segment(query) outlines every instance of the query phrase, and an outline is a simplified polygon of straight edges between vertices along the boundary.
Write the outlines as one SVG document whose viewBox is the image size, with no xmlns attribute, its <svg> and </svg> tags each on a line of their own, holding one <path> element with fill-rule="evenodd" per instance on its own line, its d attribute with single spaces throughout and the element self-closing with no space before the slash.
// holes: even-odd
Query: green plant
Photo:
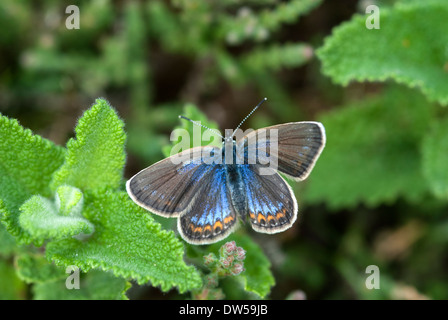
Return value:
<svg viewBox="0 0 448 320">
<path fill-rule="evenodd" d="M 59 147 L 21 127 L 16 121 L 3 116 L 0 118 L 2 131 L 1 155 L 3 162 L 1 187 L 2 221 L 7 230 L 13 235 L 18 244 L 33 244 L 44 249 L 45 255 L 34 247 L 20 247 L 17 263 L 19 268 L 18 276 L 26 282 L 35 284 L 34 291 L 37 299 L 54 298 L 58 294 L 66 298 L 124 298 L 126 290 L 131 286 L 126 282 L 132 280 L 139 284 L 149 283 L 166 291 L 176 286 L 180 294 L 202 286 L 201 278 L 195 267 L 184 263 L 184 245 L 172 231 L 166 231 L 146 212 L 134 204 L 122 189 L 126 136 L 123 122 L 105 100 L 100 99 L 80 118 L 76 127 L 76 137 L 69 140 L 66 149 Z M 73 265 L 87 273 L 84 289 L 71 295 L 64 286 L 65 268 Z M 270 290 L 261 291 L 251 286 L 249 279 L 249 289 L 265 297 Z M 251 277 L 257 278 L 257 273 L 251 272 Z"/>
<path fill-rule="evenodd" d="M 445 22 L 448 16 L 448 9 L 445 1 L 430 1 L 402 1 L 392 8 L 385 8 L 381 10 L 381 22 L 384 26 L 378 30 L 365 28 L 365 16 L 358 15 L 335 29 L 332 36 L 328 38 L 324 45 L 317 53 L 323 64 L 323 72 L 330 77 L 337 83 L 347 85 L 349 81 L 384 81 L 390 79 L 413 88 L 417 88 L 425 94 L 430 101 L 436 101 L 443 105 L 448 105 L 446 74 L 448 70 L 448 53 L 446 46 L 448 39 Z"/>
<path fill-rule="evenodd" d="M 29 299 L 205 298 L 273 298 L 300 297 L 302 292 L 310 299 L 360 299 L 447 298 L 448 207 L 447 114 L 447 36 L 448 2 L 444 0 L 363 0 L 343 2 L 314 0 L 230 0 L 77 1 L 81 14 L 81 30 L 67 30 L 64 25 L 66 1 L 41 0 L 38 6 L 28 1 L 4 0 L 0 2 L 0 113 L 0 140 L 0 298 Z M 234 128 L 257 101 L 266 96 L 269 100 L 244 125 L 255 129 L 279 123 L 316 120 L 325 124 L 328 142 L 309 179 L 299 184 L 291 183 L 299 204 L 298 221 L 288 231 L 275 235 L 259 235 L 240 228 L 226 240 L 246 250 L 243 273 L 209 278 L 219 270 L 206 266 L 204 256 L 219 255 L 223 242 L 205 247 L 186 244 L 175 234 L 176 219 L 164 219 L 142 210 L 129 201 L 123 187 L 125 178 L 170 154 L 169 134 L 175 127 L 193 131 L 191 123 L 177 120 L 179 113 L 216 129 Z M 381 269 L 381 290 L 366 290 L 366 266 L 374 264 Z M 81 266 L 81 290 L 65 289 L 68 265 Z M 366 29 L 366 5 L 378 5 L 380 29 Z M 113 110 L 102 98 L 80 119 L 73 139 L 73 125 L 92 99 L 104 96 L 118 109 Z"/>
</svg>

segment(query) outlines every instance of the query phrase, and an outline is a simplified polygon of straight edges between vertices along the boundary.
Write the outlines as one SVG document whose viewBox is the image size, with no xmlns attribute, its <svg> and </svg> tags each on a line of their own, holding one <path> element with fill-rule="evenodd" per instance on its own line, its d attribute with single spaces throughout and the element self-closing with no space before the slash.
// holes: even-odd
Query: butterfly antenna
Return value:
<svg viewBox="0 0 448 320">
<path fill-rule="evenodd" d="M 232 139 L 236 132 L 241 126 L 255 111 L 256 110 L 260 107 L 262 103 L 263 103 L 267 100 L 266 96 L 262 101 L 260 101 L 256 107 L 243 119 L 234 131 L 231 137 L 232 137 Z"/>
<path fill-rule="evenodd" d="M 207 130 L 211 131 L 222 138 L 223 139 L 225 138 L 216 130 L 210 128 L 196 121 L 190 119 L 184 116 L 180 115 L 179 114 L 179 118 L 189 121 L 196 125 L 200 126 L 206 129 Z"/>
</svg>

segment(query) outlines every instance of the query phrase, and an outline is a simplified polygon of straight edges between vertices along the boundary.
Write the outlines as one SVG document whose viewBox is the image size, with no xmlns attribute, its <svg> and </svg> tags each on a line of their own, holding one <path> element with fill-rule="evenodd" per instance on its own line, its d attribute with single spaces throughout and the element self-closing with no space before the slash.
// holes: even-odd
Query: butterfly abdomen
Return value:
<svg viewBox="0 0 448 320">
<path fill-rule="evenodd" d="M 238 167 L 239 165 L 234 164 L 226 165 L 227 182 L 228 182 L 227 186 L 231 195 L 232 203 L 235 209 L 239 214 L 244 222 L 247 212 L 247 198 L 245 193 L 244 184 L 240 171 Z"/>
</svg>

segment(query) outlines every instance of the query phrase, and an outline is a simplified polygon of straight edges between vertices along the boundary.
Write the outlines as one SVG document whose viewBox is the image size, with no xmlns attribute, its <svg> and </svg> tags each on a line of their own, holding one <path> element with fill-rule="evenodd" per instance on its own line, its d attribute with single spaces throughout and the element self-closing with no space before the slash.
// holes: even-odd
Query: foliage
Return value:
<svg viewBox="0 0 448 320">
<path fill-rule="evenodd" d="M 24 284 L 20 280 L 16 273 L 15 269 L 9 264 L 5 261 L 1 260 L 0 263 L 0 300 L 10 300 L 20 298 L 25 298 L 24 293 Z"/>
<path fill-rule="evenodd" d="M 176 286 L 180 293 L 188 291 L 201 286 L 201 280 L 197 271 L 193 266 L 186 266 L 183 260 L 184 246 L 172 232 L 162 230 L 160 225 L 141 208 L 135 205 L 125 192 L 119 191 L 121 185 L 125 136 L 122 123 L 115 112 L 104 100 L 98 99 L 91 109 L 87 110 L 80 119 L 76 128 L 76 136 L 67 143 L 64 162 L 53 174 L 53 178 L 47 180 L 47 184 L 56 189 L 54 200 L 40 195 L 33 195 L 20 206 L 17 221 L 9 221 L 11 228 L 24 231 L 15 235 L 19 240 L 26 233 L 24 242 L 31 241 L 38 246 L 44 245 L 47 261 L 41 256 L 31 252 L 20 255 L 17 261 L 17 268 L 20 278 L 29 283 L 35 283 L 34 292 L 36 299 L 68 298 L 73 299 L 100 299 L 125 297 L 124 293 L 129 287 L 122 281 L 112 279 L 110 285 L 103 284 L 113 275 L 122 279 L 132 279 L 141 284 L 149 283 L 153 286 L 159 286 L 164 292 Z M 109 272 L 107 277 L 96 270 L 86 281 L 88 288 L 75 294 L 68 294 L 61 283 L 65 277 L 59 267 L 75 266 L 88 274 L 93 268 Z M 26 137 L 20 141 L 20 137 L 14 142 L 19 145 L 26 142 Z M 193 113 L 200 114 L 194 107 L 190 107 Z M 41 143 L 41 139 L 34 139 L 35 143 Z M 246 240 L 247 246 L 252 247 L 251 242 Z M 261 295 L 267 295 L 266 289 Z"/>
<path fill-rule="evenodd" d="M 37 300 L 127 300 L 125 293 L 130 287 L 130 284 L 123 279 L 115 277 L 109 273 L 98 271 L 93 271 L 81 276 L 80 290 L 75 289 L 67 290 L 65 286 L 65 278 L 61 281 L 48 281 L 36 284 L 33 288 L 34 298 Z"/>
<path fill-rule="evenodd" d="M 241 245 L 241 249 L 238 249 L 238 253 L 244 250 L 244 272 L 240 275 L 239 279 L 245 290 L 263 298 L 267 297 L 272 287 L 275 283 L 275 280 L 270 269 L 271 269 L 271 265 L 259 245 L 248 236 L 240 233 L 235 233 L 228 238 L 237 244 Z M 218 248 L 218 247 L 223 241 L 211 246 L 211 253 Z M 222 252 L 223 245 L 220 250 L 220 257 L 226 256 Z"/>
<path fill-rule="evenodd" d="M 332 78 L 335 82 L 345 85 L 350 81 L 384 81 L 388 79 L 405 84 L 410 87 L 417 87 L 432 101 L 437 101 L 443 105 L 447 105 L 448 101 L 446 75 L 448 71 L 448 52 L 446 46 L 448 39 L 445 22 L 448 18 L 448 6 L 446 1 L 415 1 L 408 4 L 404 2 L 391 9 L 381 9 L 381 23 L 383 27 L 378 30 L 365 28 L 366 21 L 364 16 L 356 16 L 350 21 L 335 29 L 332 36 L 328 38 L 323 47 L 317 53 L 323 64 L 323 72 Z"/>
<path fill-rule="evenodd" d="M 423 172 L 429 184 L 431 189 L 435 195 L 443 199 L 448 199 L 448 172 L 446 169 L 446 163 L 447 161 L 446 156 L 448 153 L 448 136 L 447 132 L 448 124 L 447 118 L 446 117 L 438 121 L 434 121 L 428 131 L 423 142 L 422 158 Z"/>
<path fill-rule="evenodd" d="M 53 175 L 53 180 L 47 179 L 47 187 L 42 190 L 48 190 L 51 180 L 53 186 L 58 186 L 54 201 L 41 195 L 34 195 L 20 205 L 21 198 L 9 196 L 8 189 L 3 189 L 6 195 L 3 201 L 18 202 L 11 205 L 20 206 L 18 220 L 6 220 L 12 230 L 22 230 L 15 237 L 25 242 L 31 240 L 39 246 L 48 241 L 45 246 L 47 258 L 60 266 L 75 265 L 85 272 L 93 268 L 98 268 L 126 279 L 134 279 L 140 283 L 150 282 L 155 286 L 159 286 L 165 291 L 176 285 L 181 293 L 200 285 L 200 280 L 194 268 L 183 263 L 183 245 L 175 238 L 173 233 L 161 230 L 160 226 L 130 200 L 127 195 L 119 190 L 124 162 L 124 146 L 125 136 L 122 123 L 112 108 L 103 100 L 97 100 L 96 104 L 80 118 L 76 131 L 76 139 L 68 141 L 65 161 Z M 43 140 L 20 128 L 18 124 L 3 117 L 4 121 L 14 125 L 19 133 L 14 142 L 17 147 L 30 143 L 32 150 L 42 144 Z M 29 263 L 29 259 L 21 258 L 19 266 L 24 280 L 31 281 L 37 270 L 50 268 L 46 263 Z M 32 186 L 38 182 L 38 176 L 33 166 L 29 166 L 30 174 L 28 184 Z M 52 157 L 51 148 L 40 150 L 42 156 Z M 19 171 L 15 164 L 8 161 L 10 172 Z M 47 285 L 41 285 L 36 296 L 44 296 L 42 289 Z M 12 184 L 19 185 L 15 177 L 11 175 Z M 7 155 L 8 146 L 4 145 L 2 154 Z M 43 283 L 41 276 L 38 283 Z M 89 179 L 90 175 L 96 179 Z"/>
<path fill-rule="evenodd" d="M 89 239 L 82 241 L 71 238 L 55 241 L 47 245 L 47 256 L 58 265 L 76 265 L 85 271 L 95 268 L 110 270 L 117 276 L 134 279 L 141 284 L 150 281 L 153 286 L 161 286 L 162 291 L 167 291 L 174 286 L 178 286 L 181 293 L 202 284 L 194 268 L 183 263 L 183 246 L 172 232 L 163 231 L 158 224 L 153 221 L 147 213 L 135 206 L 125 193 L 100 192 L 87 199 L 83 215 L 96 226 L 96 231 Z"/>
<path fill-rule="evenodd" d="M 43 0 L 37 6 L 31 2 L 7 0 L 0 2 L 0 278 L 0 299 L 115 299 L 170 298 L 283 299 L 288 298 L 333 299 L 447 299 L 448 197 L 447 92 L 447 33 L 448 3 L 444 0 L 402 0 L 352 1 L 342 6 L 332 1 L 311 0 L 137 1 L 77 1 L 81 14 L 79 31 L 65 28 L 67 1 Z M 136 172 L 168 155 L 179 137 L 169 133 L 177 128 L 202 134 L 201 144 L 221 144 L 220 138 L 210 141 L 204 129 L 178 118 L 180 114 L 223 133 L 225 128 L 234 128 L 263 96 L 269 99 L 243 126 L 256 128 L 279 123 L 314 120 L 324 123 L 328 142 L 310 177 L 302 183 L 289 182 L 298 197 L 299 219 L 290 230 L 274 235 L 256 234 L 245 224 L 227 238 L 210 246 L 194 246 L 183 242 L 177 233 L 176 219 L 161 218 L 136 206 L 124 191 L 124 182 Z M 381 269 L 381 290 L 367 290 L 365 268 L 375 264 Z M 380 10 L 380 29 L 366 29 L 366 5 L 377 5 Z M 80 267 L 80 289 L 67 290 L 66 281 L 72 266 Z M 225 242 L 241 247 L 225 254 Z"/>
<path fill-rule="evenodd" d="M 22 228 L 28 232 L 37 243 L 42 243 L 38 240 L 47 239 L 60 239 L 76 235 L 81 233 L 90 234 L 94 231 L 94 226 L 81 215 L 82 201 L 78 201 L 79 207 L 65 215 L 61 209 L 50 200 L 41 196 L 33 196 L 20 207 L 21 213 L 19 219 L 19 223 Z M 55 199 L 59 199 L 58 194 Z"/>
<path fill-rule="evenodd" d="M 89 110 L 85 113 L 76 126 L 76 139 L 71 139 L 67 144 L 67 153 L 64 165 L 60 167 L 53 177 L 52 186 L 54 190 L 58 187 L 64 185 L 68 185 L 76 187 L 83 191 L 92 190 L 99 188 L 108 188 L 115 189 L 120 186 L 125 159 L 124 147 L 125 141 L 125 135 L 122 121 L 118 120 L 115 111 L 109 107 L 106 101 L 97 99 L 97 103 Z"/>
<path fill-rule="evenodd" d="M 336 209 L 354 207 L 361 204 L 373 207 L 386 203 L 394 203 L 400 196 L 412 202 L 422 199 L 428 189 L 428 185 L 422 174 L 422 160 L 420 146 L 433 118 L 433 107 L 427 103 L 423 97 L 414 93 L 396 89 L 392 89 L 380 96 L 364 100 L 326 114 L 320 119 L 325 126 L 328 137 L 328 144 L 325 150 L 325 156 L 318 162 L 305 192 L 305 198 L 311 203 L 323 201 L 329 206 Z"/>
<path fill-rule="evenodd" d="M 18 242 L 29 242 L 30 236 L 27 232 L 20 227 L 18 222 L 19 208 L 23 202 L 34 194 L 38 193 L 48 197 L 51 193 L 49 186 L 52 173 L 62 164 L 65 153 L 64 149 L 55 145 L 49 141 L 33 134 L 30 130 L 26 130 L 20 126 L 16 120 L 10 119 L 4 116 L 0 116 L 0 135 L 2 138 L 0 143 L 1 157 L 0 203 L 0 210 L 2 214 L 2 221 L 10 233 L 17 238 Z"/>
<path fill-rule="evenodd" d="M 192 295 L 197 300 L 214 299 L 215 300 L 224 298 L 222 291 L 218 286 L 219 279 L 228 276 L 237 276 L 244 271 L 244 261 L 246 252 L 241 247 L 237 247 L 235 241 L 231 241 L 224 244 L 219 250 L 219 258 L 212 252 L 203 257 L 205 266 L 210 269 L 209 273 L 205 276 L 203 287 Z"/>
</svg>

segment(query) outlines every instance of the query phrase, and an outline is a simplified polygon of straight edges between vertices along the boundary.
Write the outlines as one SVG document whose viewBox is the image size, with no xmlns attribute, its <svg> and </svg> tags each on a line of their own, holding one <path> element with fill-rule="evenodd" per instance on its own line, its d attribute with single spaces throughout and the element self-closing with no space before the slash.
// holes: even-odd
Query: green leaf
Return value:
<svg viewBox="0 0 448 320">
<path fill-rule="evenodd" d="M 0 259 L 0 300 L 5 300 L 26 299 L 26 289 L 25 285 L 17 276 L 14 267 L 10 264 L 5 261 Z"/>
<path fill-rule="evenodd" d="M 291 68 L 298 67 L 308 62 L 313 55 L 313 49 L 309 45 L 300 43 L 288 43 L 290 44 L 278 45 L 272 45 L 266 48 L 258 48 L 245 55 L 241 60 L 242 67 L 246 68 L 251 72 L 259 72 L 260 70 L 267 71 L 275 71 L 280 70 L 283 68 Z"/>
<path fill-rule="evenodd" d="M 283 24 L 288 24 L 297 23 L 300 16 L 305 15 L 321 3 L 323 0 L 293 0 L 286 2 L 281 2 L 272 9 L 268 9 L 262 10 L 259 14 L 254 12 L 246 6 L 241 7 L 237 15 L 230 15 L 221 17 L 220 25 L 218 30 L 218 37 L 225 37 L 228 43 L 233 45 L 237 45 L 248 39 L 252 39 L 256 41 L 262 41 L 266 40 L 270 37 L 270 33 L 279 30 Z"/>
<path fill-rule="evenodd" d="M 448 39 L 447 27 L 448 13 L 448 2 L 444 0 L 438 1 L 423 1 L 396 5 L 393 9 L 381 8 L 380 15 L 380 29 L 366 29 L 366 15 L 356 15 L 348 22 L 336 28 L 331 36 L 326 39 L 324 46 L 316 52 L 322 62 L 323 72 L 332 78 L 334 82 L 345 85 L 352 81 L 383 81 L 390 79 L 413 88 L 418 87 L 427 97 L 431 101 L 437 101 L 443 105 L 448 105 L 448 51 L 447 47 Z"/>
<path fill-rule="evenodd" d="M 48 262 L 48 260 L 41 254 L 26 253 L 28 254 L 22 254 L 17 257 L 15 261 L 16 268 L 18 277 L 28 283 L 39 283 L 57 280 L 65 278 L 68 276 L 63 268 L 58 267 L 52 263 Z"/>
<path fill-rule="evenodd" d="M 448 197 L 448 124 L 448 118 L 444 118 L 441 121 L 435 122 L 424 138 L 422 146 L 423 158 L 423 172 L 431 189 L 436 196 L 446 200 Z"/>
<path fill-rule="evenodd" d="M 82 193 L 76 188 L 62 187 L 57 190 L 57 199 L 55 203 L 48 199 L 40 196 L 33 196 L 22 205 L 20 209 L 21 213 L 19 220 L 20 226 L 30 234 L 37 245 L 41 245 L 45 239 L 61 239 L 83 233 L 90 234 L 94 231 L 94 226 L 86 219 L 81 215 L 82 201 Z M 71 211 L 67 212 L 69 206 L 72 206 Z"/>
<path fill-rule="evenodd" d="M 51 281 L 43 283 L 38 283 L 33 286 L 34 299 L 39 300 L 126 300 L 128 299 L 125 293 L 131 286 L 126 280 L 113 276 L 111 273 L 99 271 L 93 271 L 86 274 L 80 272 L 80 285 L 79 289 L 68 289 L 66 286 L 66 279 L 60 279 L 55 281 Z M 67 278 L 70 274 L 66 274 Z"/>
<path fill-rule="evenodd" d="M 65 149 L 55 145 L 51 142 L 36 135 L 33 135 L 31 131 L 20 126 L 17 120 L 11 119 L 4 116 L 0 116 L 0 213 L 2 221 L 9 233 L 16 237 L 16 241 L 25 242 L 29 241 L 29 235 L 20 226 L 18 222 L 19 208 L 23 203 L 26 200 L 34 194 L 40 194 L 44 196 L 51 196 L 51 191 L 49 185 L 53 172 L 57 170 L 63 163 L 65 153 Z"/>
<path fill-rule="evenodd" d="M 55 174 L 52 183 L 53 190 L 62 185 L 68 185 L 76 187 L 83 191 L 100 188 L 113 188 L 117 189 L 120 185 L 125 161 L 125 157 L 124 147 L 126 136 L 123 129 L 124 125 L 123 121 L 119 118 L 114 109 L 103 99 L 97 99 L 95 104 L 88 110 L 84 114 L 76 127 L 76 139 L 70 139 L 67 145 L 67 156 L 64 164 Z"/>
<path fill-rule="evenodd" d="M 17 248 L 17 246 L 14 237 L 10 234 L 7 231 L 4 225 L 0 223 L 0 244 L 1 242 L 0 249 L 0 256 L 3 256 L 2 255 L 7 257 L 11 255 L 16 252 Z M 0 212 L 2 212 L 1 208 L 2 204 L 1 203 L 1 198 L 0 201 Z"/>
<path fill-rule="evenodd" d="M 188 139 L 187 144 L 189 144 L 190 148 L 199 146 L 212 145 L 220 147 L 222 146 L 222 139 L 217 135 L 207 131 L 207 137 L 204 133 L 206 129 L 190 122 L 184 119 L 179 119 L 181 124 L 174 129 L 170 139 L 173 142 L 163 148 L 163 152 L 166 157 L 170 156 L 174 144 L 184 141 L 181 139 Z M 215 131 L 219 131 L 218 125 L 213 121 L 209 120 L 206 115 L 199 110 L 194 104 L 186 104 L 184 108 L 184 112 L 182 115 Z"/>
<path fill-rule="evenodd" d="M 253 292 L 264 298 L 270 293 L 271 287 L 275 285 L 275 280 L 270 269 L 271 267 L 271 263 L 264 254 L 261 248 L 248 236 L 244 235 L 240 235 L 236 241 L 237 245 L 246 250 L 246 258 L 244 262 L 245 271 L 240 275 L 245 281 L 245 290 L 248 291 Z"/>
<path fill-rule="evenodd" d="M 75 265 L 84 271 L 88 271 L 93 268 L 97 268 L 107 271 L 111 270 L 116 276 L 135 279 L 140 285 L 151 280 L 152 286 L 160 286 L 164 292 L 176 285 L 181 293 L 201 286 L 201 279 L 194 267 L 185 265 L 183 258 L 184 251 L 182 243 L 175 237 L 173 232 L 164 231 L 147 212 L 134 204 L 125 192 L 114 193 L 110 192 L 97 192 L 90 195 L 86 195 L 84 211 L 84 216 L 95 225 L 95 232 L 88 240 L 67 239 L 50 242 L 47 246 L 47 257 L 62 266 Z"/>
<path fill-rule="evenodd" d="M 82 192 L 78 189 L 70 186 L 62 186 L 57 189 L 56 194 L 56 208 L 60 215 L 65 216 L 81 216 L 81 212 L 83 205 L 83 196 Z"/>
<path fill-rule="evenodd" d="M 308 180 L 303 196 L 305 201 L 309 203 L 325 202 L 330 208 L 337 209 L 351 207 L 362 203 L 371 207 L 394 202 L 399 196 L 411 201 L 419 200 L 427 191 L 428 186 L 421 172 L 420 143 L 431 121 L 433 109 L 421 95 L 408 90 L 388 90 L 380 96 L 351 104 L 343 109 L 335 110 L 319 118 L 326 128 L 327 144 Z"/>
<path fill-rule="evenodd" d="M 307 14 L 322 3 L 322 0 L 291 0 L 291 1 L 279 3 L 274 10 L 264 10 L 260 15 L 260 23 L 270 30 L 276 30 L 280 28 L 281 24 L 287 23 L 292 24 L 298 22 L 300 16 L 303 16 Z"/>
<path fill-rule="evenodd" d="M 183 30 L 181 24 L 181 22 L 177 17 L 170 9 L 167 3 L 156 1 L 147 2 L 147 12 L 149 17 L 148 21 L 149 27 L 149 31 L 153 37 L 157 37 L 160 41 L 162 45 L 170 51 L 182 51 L 190 49 L 191 43 L 188 42 L 188 37 L 179 37 Z M 159 36 L 163 34 L 166 36 Z"/>
</svg>

